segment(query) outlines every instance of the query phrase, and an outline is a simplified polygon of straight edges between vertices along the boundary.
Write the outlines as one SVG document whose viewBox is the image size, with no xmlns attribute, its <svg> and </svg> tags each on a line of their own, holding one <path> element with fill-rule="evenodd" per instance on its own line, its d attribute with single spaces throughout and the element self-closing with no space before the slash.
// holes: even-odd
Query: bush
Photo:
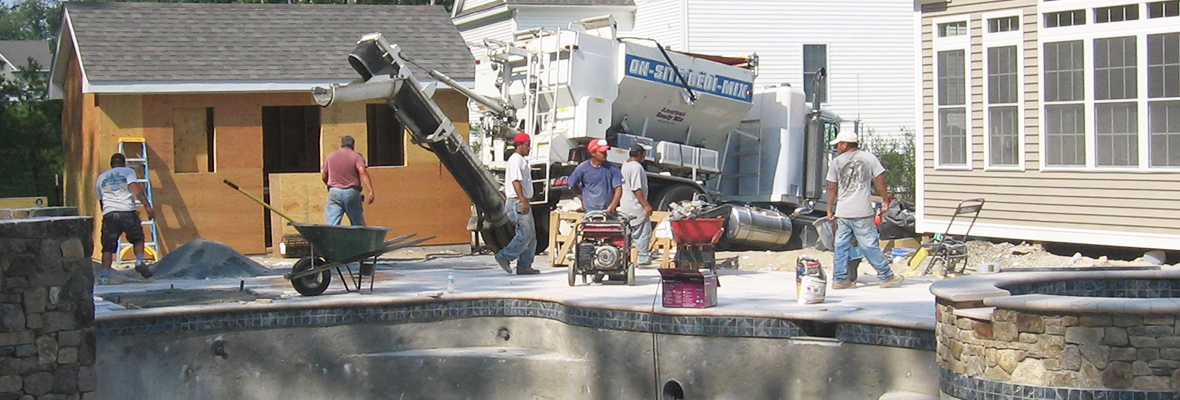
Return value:
<svg viewBox="0 0 1180 400">
<path fill-rule="evenodd" d="M 916 158 L 914 140 L 916 135 L 913 131 L 903 128 L 899 135 L 879 137 L 871 128 L 861 135 L 861 144 L 863 149 L 877 156 L 887 170 L 885 176 L 889 191 L 895 197 L 914 203 L 916 196 Z"/>
</svg>

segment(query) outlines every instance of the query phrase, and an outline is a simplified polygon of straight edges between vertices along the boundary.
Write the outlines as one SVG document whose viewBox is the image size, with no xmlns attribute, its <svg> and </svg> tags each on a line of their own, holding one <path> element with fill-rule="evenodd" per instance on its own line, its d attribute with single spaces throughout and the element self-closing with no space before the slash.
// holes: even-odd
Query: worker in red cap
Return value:
<svg viewBox="0 0 1180 400">
<path fill-rule="evenodd" d="M 504 190 L 506 214 L 514 224 L 515 234 L 512 240 L 495 255 L 495 260 L 508 275 L 513 273 L 510 263 L 517 260 L 516 275 L 540 274 L 539 270 L 532 268 L 537 243 L 534 220 L 530 207 L 530 200 L 534 193 L 529 163 L 526 158 L 531 152 L 531 138 L 527 133 L 519 132 L 513 139 L 515 150 L 506 162 Z"/>
<path fill-rule="evenodd" d="M 569 178 L 569 186 L 582 202 L 583 210 L 587 212 L 601 210 L 614 214 L 619 205 L 622 194 L 623 177 L 619 168 L 606 160 L 606 153 L 610 148 L 605 139 L 593 139 L 586 147 L 591 157 L 577 166 Z"/>
</svg>

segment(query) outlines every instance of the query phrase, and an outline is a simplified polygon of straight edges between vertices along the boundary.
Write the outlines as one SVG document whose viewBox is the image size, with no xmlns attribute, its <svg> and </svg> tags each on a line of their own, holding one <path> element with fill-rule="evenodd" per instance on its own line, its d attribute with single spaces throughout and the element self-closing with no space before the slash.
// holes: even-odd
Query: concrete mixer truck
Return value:
<svg viewBox="0 0 1180 400">
<path fill-rule="evenodd" d="M 754 85 L 757 57 L 716 57 L 669 51 L 647 39 L 602 37 L 583 30 L 533 30 L 518 32 L 512 42 L 486 41 L 486 54 L 479 58 L 474 90 L 466 87 L 433 70 L 431 77 L 467 95 L 480 120 L 468 144 L 430 98 L 432 88 L 422 85 L 407 67 L 412 60 L 378 34 L 363 36 L 348 60 L 365 82 L 314 89 L 315 101 L 324 106 L 339 102 L 384 98 L 410 132 L 414 142 L 427 146 L 438 156 L 473 201 L 482 238 L 496 249 L 511 239 L 512 227 L 504 213 L 500 182 L 514 133 L 524 131 L 532 138 L 531 164 L 536 195 L 533 200 L 539 238 L 547 237 L 549 211 L 562 199 L 573 197 L 566 183 L 576 165 L 588 157 L 585 144 L 604 137 L 613 147 L 607 159 L 618 164 L 627 159 L 627 148 L 635 142 L 648 146 L 649 201 L 658 209 L 667 210 L 673 203 L 696 198 L 731 204 L 723 244 L 733 247 L 773 249 L 786 246 L 793 233 L 790 213 L 805 214 L 823 198 L 827 140 L 838 130 L 839 118 L 807 104 L 802 89 L 785 85 L 758 87 Z"/>
</svg>

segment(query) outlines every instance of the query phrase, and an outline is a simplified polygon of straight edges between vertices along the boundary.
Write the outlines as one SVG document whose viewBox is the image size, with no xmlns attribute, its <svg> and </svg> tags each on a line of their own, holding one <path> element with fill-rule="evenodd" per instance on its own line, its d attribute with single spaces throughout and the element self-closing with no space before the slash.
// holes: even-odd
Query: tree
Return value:
<svg viewBox="0 0 1180 400">
<path fill-rule="evenodd" d="M 5 80 L 0 77 L 0 126 L 4 127 L 0 132 L 0 143 L 7 144 L 0 148 L 0 171 L 5 171 L 0 177 L 0 197 L 14 197 L 47 196 L 52 204 L 60 204 L 60 194 L 57 188 L 57 176 L 62 169 L 61 116 L 61 101 L 46 99 L 48 78 L 37 72 L 41 67 L 31 60 L 27 65 L 18 69 L 19 80 Z"/>
</svg>

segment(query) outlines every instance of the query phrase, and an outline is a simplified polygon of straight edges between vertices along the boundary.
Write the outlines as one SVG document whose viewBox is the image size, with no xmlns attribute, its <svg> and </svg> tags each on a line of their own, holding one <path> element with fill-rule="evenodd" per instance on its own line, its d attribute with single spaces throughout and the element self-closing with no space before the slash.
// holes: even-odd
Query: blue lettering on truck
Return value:
<svg viewBox="0 0 1180 400">
<path fill-rule="evenodd" d="M 752 102 L 751 88 L 753 83 L 718 75 L 695 71 L 688 69 L 680 69 L 688 86 L 696 91 L 700 91 L 723 97 L 746 102 Z M 683 86 L 681 82 L 677 77 L 675 69 L 665 62 L 648 59 L 628 54 L 625 61 L 627 66 L 625 75 L 637 78 L 679 87 Z"/>
</svg>

